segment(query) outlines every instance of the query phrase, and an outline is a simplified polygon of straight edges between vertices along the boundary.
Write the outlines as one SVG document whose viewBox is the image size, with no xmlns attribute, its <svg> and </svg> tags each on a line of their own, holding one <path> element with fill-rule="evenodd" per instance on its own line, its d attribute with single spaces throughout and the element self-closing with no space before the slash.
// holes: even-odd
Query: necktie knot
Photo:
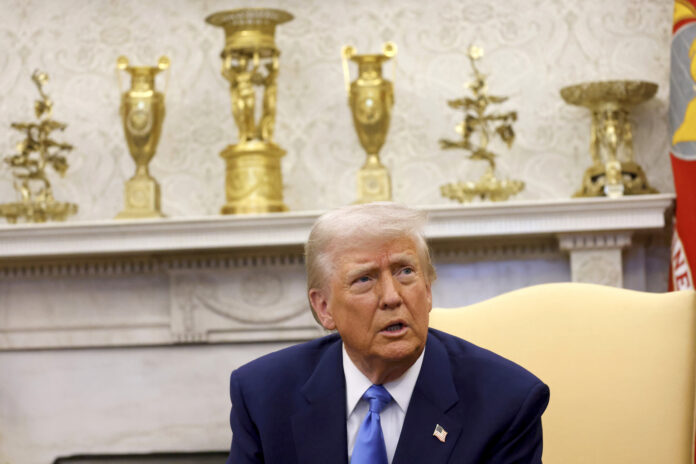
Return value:
<svg viewBox="0 0 696 464">
<path fill-rule="evenodd" d="M 369 402 L 369 410 L 379 414 L 386 405 L 392 401 L 392 397 L 385 388 L 381 385 L 373 385 L 364 393 L 363 398 Z"/>
</svg>

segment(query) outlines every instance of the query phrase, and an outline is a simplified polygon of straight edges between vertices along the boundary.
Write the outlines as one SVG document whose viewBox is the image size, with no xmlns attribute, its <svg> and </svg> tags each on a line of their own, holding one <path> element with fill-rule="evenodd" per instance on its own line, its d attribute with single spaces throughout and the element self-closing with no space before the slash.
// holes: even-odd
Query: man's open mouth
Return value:
<svg viewBox="0 0 696 464">
<path fill-rule="evenodd" d="M 406 326 L 402 323 L 396 323 L 388 326 L 384 329 L 382 330 L 389 332 L 397 332 L 403 329 Z"/>
</svg>

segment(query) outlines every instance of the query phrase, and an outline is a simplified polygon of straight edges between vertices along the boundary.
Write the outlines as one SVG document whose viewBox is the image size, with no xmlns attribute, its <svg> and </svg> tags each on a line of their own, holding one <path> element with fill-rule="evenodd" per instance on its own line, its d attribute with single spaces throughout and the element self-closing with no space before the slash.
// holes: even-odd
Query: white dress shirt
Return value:
<svg viewBox="0 0 696 464">
<path fill-rule="evenodd" d="M 388 460 L 390 464 L 393 460 L 407 410 L 423 361 L 424 350 L 416 361 L 399 379 L 383 384 L 394 400 L 385 406 L 380 415 L 380 421 L 384 437 Z M 347 416 L 347 432 L 348 454 L 350 460 L 360 426 L 364 420 L 369 410 L 369 402 L 361 397 L 372 384 L 370 380 L 356 367 L 343 346 L 343 369 L 346 382 Z"/>
</svg>

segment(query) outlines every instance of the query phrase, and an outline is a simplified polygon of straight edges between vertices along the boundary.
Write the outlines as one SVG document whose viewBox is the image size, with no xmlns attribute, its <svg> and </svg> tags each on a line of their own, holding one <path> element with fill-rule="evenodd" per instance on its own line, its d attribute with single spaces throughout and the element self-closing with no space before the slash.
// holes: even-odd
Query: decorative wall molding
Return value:
<svg viewBox="0 0 696 464">
<path fill-rule="evenodd" d="M 300 263 L 291 265 L 272 265 L 216 271 L 207 270 L 195 271 L 176 271 L 170 273 L 170 288 L 171 326 L 173 341 L 177 343 L 204 342 L 222 342 L 272 340 L 296 340 L 313 338 L 325 332 L 312 318 L 305 292 L 304 266 Z"/>
<path fill-rule="evenodd" d="M 561 250 L 568 251 L 582 250 L 615 249 L 619 250 L 631 246 L 631 232 L 619 232 L 615 233 L 578 234 L 563 234 L 559 235 L 559 246 Z"/>
<path fill-rule="evenodd" d="M 571 280 L 575 282 L 593 283 L 618 287 L 623 287 L 623 269 L 622 250 L 631 246 L 632 231 L 622 231 L 611 233 L 600 233 L 559 234 L 559 248 L 570 253 Z"/>
<path fill-rule="evenodd" d="M 455 263 L 485 261 L 494 261 L 524 259 L 533 259 L 556 258 L 561 254 L 556 239 L 552 237 L 543 237 L 539 239 L 528 238 L 522 243 L 515 243 L 509 239 L 503 240 L 490 239 L 457 241 L 450 241 L 438 242 L 432 249 L 432 257 L 439 263 Z"/>
<path fill-rule="evenodd" d="M 570 259 L 572 281 L 576 282 L 591 283 L 619 287 L 623 286 L 622 258 L 620 249 L 612 249 L 592 250 L 585 249 L 577 251 L 571 252 Z"/>
<path fill-rule="evenodd" d="M 21 279 L 45 277 L 86 276 L 102 275 L 111 276 L 154 273 L 164 272 L 168 270 L 223 269 L 242 267 L 257 267 L 267 265 L 278 265 L 303 264 L 304 260 L 301 251 L 271 249 L 273 250 L 238 251 L 234 254 L 224 250 L 218 253 L 210 251 L 193 254 L 145 254 L 136 256 L 124 255 L 98 255 L 83 257 L 50 257 L 34 256 L 28 259 L 14 260 L 0 260 L 0 279 Z"/>
</svg>

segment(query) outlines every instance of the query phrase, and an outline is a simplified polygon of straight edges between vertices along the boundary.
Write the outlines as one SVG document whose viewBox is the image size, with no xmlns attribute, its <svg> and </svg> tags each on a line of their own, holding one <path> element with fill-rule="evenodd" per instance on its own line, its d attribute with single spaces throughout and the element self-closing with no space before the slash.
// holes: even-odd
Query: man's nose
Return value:
<svg viewBox="0 0 696 464">
<path fill-rule="evenodd" d="M 383 275 L 381 279 L 381 294 L 380 309 L 392 309 L 398 307 L 402 302 L 402 300 L 399 289 L 399 284 L 390 272 L 388 275 Z"/>
</svg>

